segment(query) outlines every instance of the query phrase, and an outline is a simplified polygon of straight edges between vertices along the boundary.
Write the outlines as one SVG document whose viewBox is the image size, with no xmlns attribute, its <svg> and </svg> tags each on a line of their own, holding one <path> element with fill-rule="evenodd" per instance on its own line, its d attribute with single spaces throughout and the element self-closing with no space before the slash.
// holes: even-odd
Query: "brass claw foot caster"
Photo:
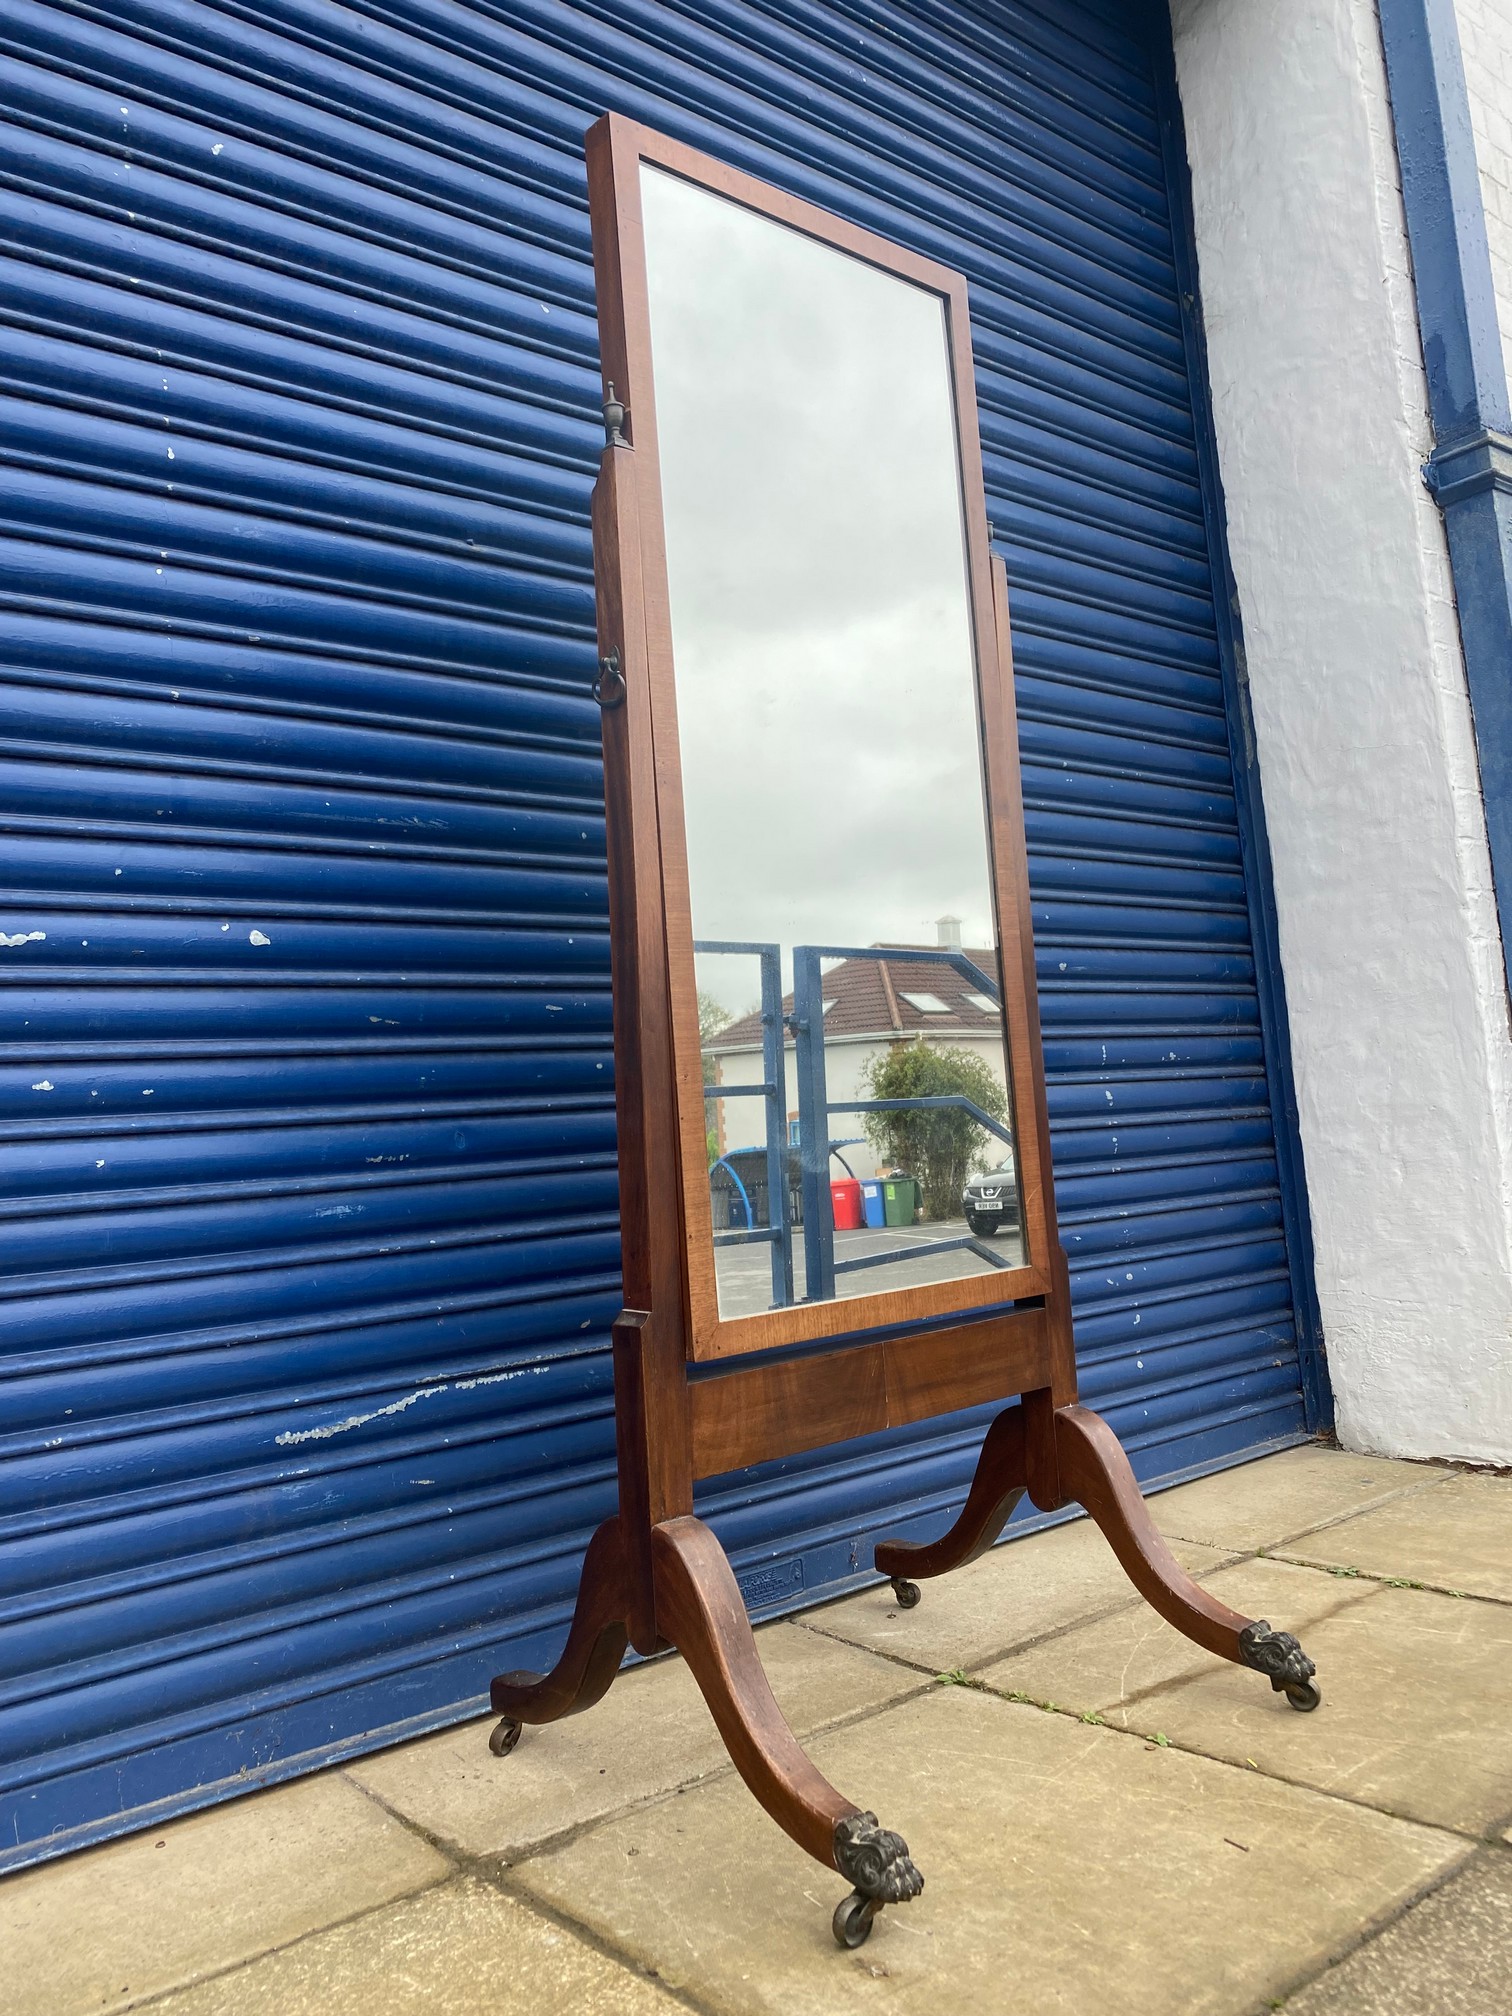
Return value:
<svg viewBox="0 0 1512 2016">
<path fill-rule="evenodd" d="M 1268 1676 L 1274 1691 L 1284 1693 L 1290 1706 L 1299 1712 L 1311 1712 L 1320 1704 L 1322 1695 L 1314 1680 L 1315 1666 L 1302 1650 L 1294 1635 L 1271 1628 L 1266 1619 L 1249 1623 L 1239 1634 L 1240 1657 L 1243 1664 Z"/>
<path fill-rule="evenodd" d="M 917 1583 L 902 1577 L 893 1577 L 891 1583 L 894 1598 L 899 1608 L 907 1610 L 916 1607 L 921 1600 L 922 1591 Z"/>
<path fill-rule="evenodd" d="M 494 1756 L 502 1758 L 510 1754 L 519 1742 L 523 1725 L 512 1717 L 504 1716 L 489 1734 L 488 1742 L 490 1750 Z"/>
<path fill-rule="evenodd" d="M 836 1942 L 848 1950 L 859 1946 L 868 1938 L 876 1916 L 887 1903 L 902 1903 L 920 1894 L 924 1879 L 911 1860 L 903 1837 L 880 1826 L 874 1814 L 854 1812 L 837 1821 L 834 1832 L 834 1857 L 836 1869 L 856 1887 L 837 1907 L 831 1923 Z"/>
</svg>

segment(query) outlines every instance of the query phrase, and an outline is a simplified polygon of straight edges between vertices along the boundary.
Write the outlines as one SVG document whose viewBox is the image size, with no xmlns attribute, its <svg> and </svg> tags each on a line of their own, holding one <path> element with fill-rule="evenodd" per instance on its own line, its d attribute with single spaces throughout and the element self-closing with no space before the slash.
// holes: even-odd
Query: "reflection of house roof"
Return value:
<svg viewBox="0 0 1512 2016">
<path fill-rule="evenodd" d="M 826 1041 L 863 1035 L 876 1039 L 1001 1033 L 999 1010 L 986 1009 L 968 997 L 980 992 L 979 984 L 942 961 L 848 959 L 824 971 L 821 989 L 827 1007 L 824 1022 Z M 733 1022 L 704 1044 L 711 1053 L 759 1048 L 762 1040 L 761 1015 L 755 1011 Z M 964 948 L 964 957 L 990 976 L 997 975 L 996 951 Z M 909 993 L 944 1003 L 945 1013 L 923 1009 L 906 999 Z M 784 996 L 783 1013 L 791 1013 L 794 997 Z"/>
</svg>

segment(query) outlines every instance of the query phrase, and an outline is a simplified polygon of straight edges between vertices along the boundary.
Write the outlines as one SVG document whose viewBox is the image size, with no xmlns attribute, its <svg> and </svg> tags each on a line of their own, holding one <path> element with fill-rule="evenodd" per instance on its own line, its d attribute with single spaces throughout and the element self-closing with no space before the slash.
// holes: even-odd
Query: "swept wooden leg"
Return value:
<svg viewBox="0 0 1512 2016">
<path fill-rule="evenodd" d="M 1059 1495 L 1051 1505 L 1037 1495 L 1035 1502 L 1047 1510 L 1072 1500 L 1083 1505 L 1099 1526 L 1137 1589 L 1166 1620 L 1209 1652 L 1266 1674 L 1293 1706 L 1304 1711 L 1316 1707 L 1322 1695 L 1313 1683 L 1315 1668 L 1291 1633 L 1273 1630 L 1266 1620 L 1252 1621 L 1214 1598 L 1184 1570 L 1154 1525 L 1123 1448 L 1105 1421 L 1086 1407 L 1071 1405 L 1054 1411 L 1054 1462 L 1059 1476 Z"/>
<path fill-rule="evenodd" d="M 617 1517 L 604 1522 L 594 1533 L 585 1557 L 574 1615 L 565 1648 L 549 1675 L 518 1671 L 495 1677 L 490 1688 L 491 1706 L 503 1718 L 489 1738 L 494 1755 L 507 1755 L 517 1744 L 523 1723 L 544 1724 L 593 1706 L 607 1691 L 620 1669 L 628 1641 L 629 1594 L 621 1523 Z"/>
<path fill-rule="evenodd" d="M 976 1558 L 995 1542 L 1026 1490 L 1023 1410 L 1017 1403 L 995 1418 L 984 1441 L 966 1503 L 952 1527 L 933 1543 L 884 1542 L 877 1545 L 874 1558 L 878 1571 L 892 1579 L 895 1597 L 902 1608 L 913 1608 L 921 1596 L 911 1577 L 927 1578 L 941 1575 Z"/>
<path fill-rule="evenodd" d="M 880 1827 L 874 1814 L 861 1812 L 830 1785 L 797 1743 L 770 1689 L 735 1577 L 720 1543 L 700 1519 L 685 1515 L 656 1525 L 651 1536 L 657 1630 L 679 1648 L 704 1696 L 734 1763 L 758 1801 L 801 1848 L 856 1886 L 835 1915 L 835 1933 L 843 1945 L 860 1945 L 878 1909 L 917 1896 L 924 1885 L 900 1836 Z"/>
</svg>

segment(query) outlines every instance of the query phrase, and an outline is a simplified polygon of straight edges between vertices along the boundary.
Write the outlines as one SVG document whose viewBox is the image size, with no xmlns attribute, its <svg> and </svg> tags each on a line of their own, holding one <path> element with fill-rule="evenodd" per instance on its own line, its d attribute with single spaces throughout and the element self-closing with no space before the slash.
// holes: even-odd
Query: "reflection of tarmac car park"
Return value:
<svg viewBox="0 0 1512 2016">
<path fill-rule="evenodd" d="M 999 1266 L 1022 1265 L 1024 1256 L 1018 1246 L 1018 1222 L 1015 1208 L 1007 1237 L 997 1244 L 994 1263 L 961 1246 L 945 1252 L 927 1250 L 941 1240 L 964 1239 L 969 1229 L 961 1218 L 905 1228 L 863 1229 L 836 1233 L 834 1244 L 836 1259 L 849 1260 L 885 1253 L 892 1257 L 888 1266 L 841 1273 L 835 1285 L 838 1298 L 847 1299 L 886 1288 L 922 1286 L 989 1273 Z M 716 1267 L 721 1314 L 726 1317 L 761 1314 L 774 1306 L 768 1249 L 762 1244 L 737 1244 L 716 1247 Z M 804 1241 L 801 1227 L 794 1230 L 794 1267 L 800 1284 L 804 1276 Z"/>
<path fill-rule="evenodd" d="M 1017 1178 L 1014 1162 L 1010 1159 L 991 1170 L 975 1175 L 968 1180 L 962 1194 L 962 1206 L 971 1232 L 978 1236 L 993 1236 L 1006 1227 L 1017 1229 L 1019 1221 Z"/>
</svg>

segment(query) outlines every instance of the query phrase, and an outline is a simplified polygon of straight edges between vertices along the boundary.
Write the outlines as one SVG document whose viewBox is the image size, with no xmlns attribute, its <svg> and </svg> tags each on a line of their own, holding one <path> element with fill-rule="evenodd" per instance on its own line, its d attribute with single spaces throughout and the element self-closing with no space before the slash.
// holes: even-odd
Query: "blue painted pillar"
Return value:
<svg viewBox="0 0 1512 2016">
<path fill-rule="evenodd" d="M 1505 963 L 1512 940 L 1512 412 L 1454 0 L 1377 0 L 1389 78 L 1435 441 L 1424 476 L 1444 513 L 1478 752 Z"/>
<path fill-rule="evenodd" d="M 833 1208 L 829 1183 L 830 1141 L 824 1039 L 821 953 L 814 947 L 793 948 L 795 1056 L 798 1098 L 804 1229 L 806 1300 L 829 1301 L 835 1297 Z"/>
</svg>

